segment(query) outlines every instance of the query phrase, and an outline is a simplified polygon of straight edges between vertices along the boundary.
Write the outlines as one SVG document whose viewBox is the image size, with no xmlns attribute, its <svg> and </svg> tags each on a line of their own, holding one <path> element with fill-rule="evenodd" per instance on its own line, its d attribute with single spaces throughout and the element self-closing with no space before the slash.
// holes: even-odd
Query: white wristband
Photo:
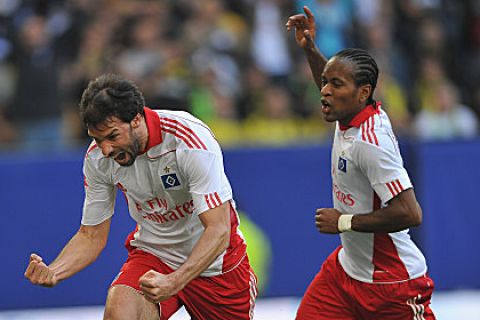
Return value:
<svg viewBox="0 0 480 320">
<path fill-rule="evenodd" d="M 343 214 L 342 216 L 341 214 L 338 220 L 338 229 L 340 233 L 345 232 L 352 231 L 352 229 L 351 228 L 353 215 L 351 214 Z"/>
</svg>

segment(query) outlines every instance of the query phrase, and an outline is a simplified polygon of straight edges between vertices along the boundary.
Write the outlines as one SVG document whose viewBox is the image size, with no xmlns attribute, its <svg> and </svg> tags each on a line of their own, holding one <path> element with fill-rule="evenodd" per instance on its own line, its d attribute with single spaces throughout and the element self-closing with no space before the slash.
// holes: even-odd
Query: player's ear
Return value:
<svg viewBox="0 0 480 320">
<path fill-rule="evenodd" d="M 130 123 L 133 128 L 138 128 L 140 126 L 141 120 L 142 117 L 140 113 L 137 113 L 135 117 L 132 119 Z"/>
<path fill-rule="evenodd" d="M 372 90 L 372 86 L 369 84 L 368 84 L 360 87 L 359 98 L 359 102 L 363 104 L 364 103 L 367 101 L 371 94 Z"/>
</svg>

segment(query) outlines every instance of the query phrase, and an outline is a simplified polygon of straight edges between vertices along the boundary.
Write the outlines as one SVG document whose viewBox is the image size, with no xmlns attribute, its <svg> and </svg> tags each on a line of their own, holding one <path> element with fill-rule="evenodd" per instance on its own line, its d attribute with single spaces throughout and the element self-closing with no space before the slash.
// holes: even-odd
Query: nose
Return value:
<svg viewBox="0 0 480 320">
<path fill-rule="evenodd" d="M 100 147 L 102 152 L 105 157 L 110 157 L 112 154 L 114 149 L 112 145 L 112 144 L 107 141 L 104 141 L 100 143 L 99 146 Z"/>
<path fill-rule="evenodd" d="M 320 91 L 321 95 L 325 97 L 326 96 L 331 96 L 331 88 L 329 84 L 328 83 L 326 84 L 322 87 Z"/>
</svg>

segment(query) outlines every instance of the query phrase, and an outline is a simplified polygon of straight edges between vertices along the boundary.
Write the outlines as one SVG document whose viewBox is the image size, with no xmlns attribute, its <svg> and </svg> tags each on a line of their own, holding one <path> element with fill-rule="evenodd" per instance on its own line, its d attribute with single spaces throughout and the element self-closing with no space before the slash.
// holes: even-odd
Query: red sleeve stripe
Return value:
<svg viewBox="0 0 480 320">
<path fill-rule="evenodd" d="M 214 209 L 215 208 L 219 206 L 219 205 L 216 200 L 213 196 L 214 195 L 210 193 L 209 196 L 210 199 L 213 204 Z"/>
<path fill-rule="evenodd" d="M 214 207 L 217 207 L 221 205 L 222 203 L 217 193 L 216 192 L 214 193 L 210 193 L 209 195 L 210 199 L 214 205 Z"/>
<path fill-rule="evenodd" d="M 395 181 L 395 182 L 399 190 L 399 192 L 403 191 L 404 189 L 402 185 L 398 179 L 396 180 Z"/>
<path fill-rule="evenodd" d="M 216 199 L 220 206 L 222 203 L 222 202 L 217 192 L 215 192 L 214 195 Z"/>
<path fill-rule="evenodd" d="M 391 184 L 392 184 L 394 189 L 395 189 L 396 194 L 400 193 L 400 191 L 398 187 L 395 183 L 395 181 L 392 181 Z"/>
<path fill-rule="evenodd" d="M 392 196 L 396 196 L 397 195 L 404 190 L 404 189 L 399 180 L 397 178 L 397 180 L 390 182 L 386 184 L 388 188 L 392 195 Z"/>
<path fill-rule="evenodd" d="M 222 202 L 217 192 L 213 193 L 211 193 L 207 195 L 205 195 L 205 199 L 207 204 L 210 210 L 211 209 L 216 208 L 222 204 Z"/>
<path fill-rule="evenodd" d="M 210 200 L 208 195 L 205 195 L 205 199 L 207 204 L 209 208 L 209 209 L 213 209 L 214 208 L 210 202 Z"/>
<path fill-rule="evenodd" d="M 396 195 L 391 185 L 389 184 L 391 183 L 386 183 L 387 186 L 393 197 L 394 196 Z"/>
<path fill-rule="evenodd" d="M 194 131 L 176 120 L 163 117 L 163 118 L 160 119 L 162 124 L 176 129 L 186 136 L 190 137 L 189 138 L 198 149 L 202 149 L 207 150 L 207 148 L 205 145 Z"/>
</svg>

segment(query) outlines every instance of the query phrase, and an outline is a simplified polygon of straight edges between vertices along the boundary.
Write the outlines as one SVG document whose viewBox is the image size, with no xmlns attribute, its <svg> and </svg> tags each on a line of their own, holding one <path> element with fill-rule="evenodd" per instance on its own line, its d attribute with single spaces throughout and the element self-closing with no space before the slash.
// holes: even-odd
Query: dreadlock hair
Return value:
<svg viewBox="0 0 480 320">
<path fill-rule="evenodd" d="M 95 128 L 113 116 L 117 117 L 124 122 L 130 122 L 139 112 L 143 117 L 145 102 L 143 96 L 135 84 L 114 74 L 105 74 L 94 80 L 90 81 L 87 87 L 83 92 L 80 104 L 80 114 L 83 122 L 86 128 L 91 127 Z"/>
<path fill-rule="evenodd" d="M 377 84 L 379 70 L 377 64 L 371 55 L 366 51 L 362 49 L 354 48 L 348 48 L 340 51 L 335 54 L 335 58 L 336 57 L 350 61 L 354 64 L 354 80 L 357 86 L 368 84 L 372 85 L 372 89 L 369 98 L 368 96 L 367 104 L 375 103 L 372 97 Z"/>
</svg>

